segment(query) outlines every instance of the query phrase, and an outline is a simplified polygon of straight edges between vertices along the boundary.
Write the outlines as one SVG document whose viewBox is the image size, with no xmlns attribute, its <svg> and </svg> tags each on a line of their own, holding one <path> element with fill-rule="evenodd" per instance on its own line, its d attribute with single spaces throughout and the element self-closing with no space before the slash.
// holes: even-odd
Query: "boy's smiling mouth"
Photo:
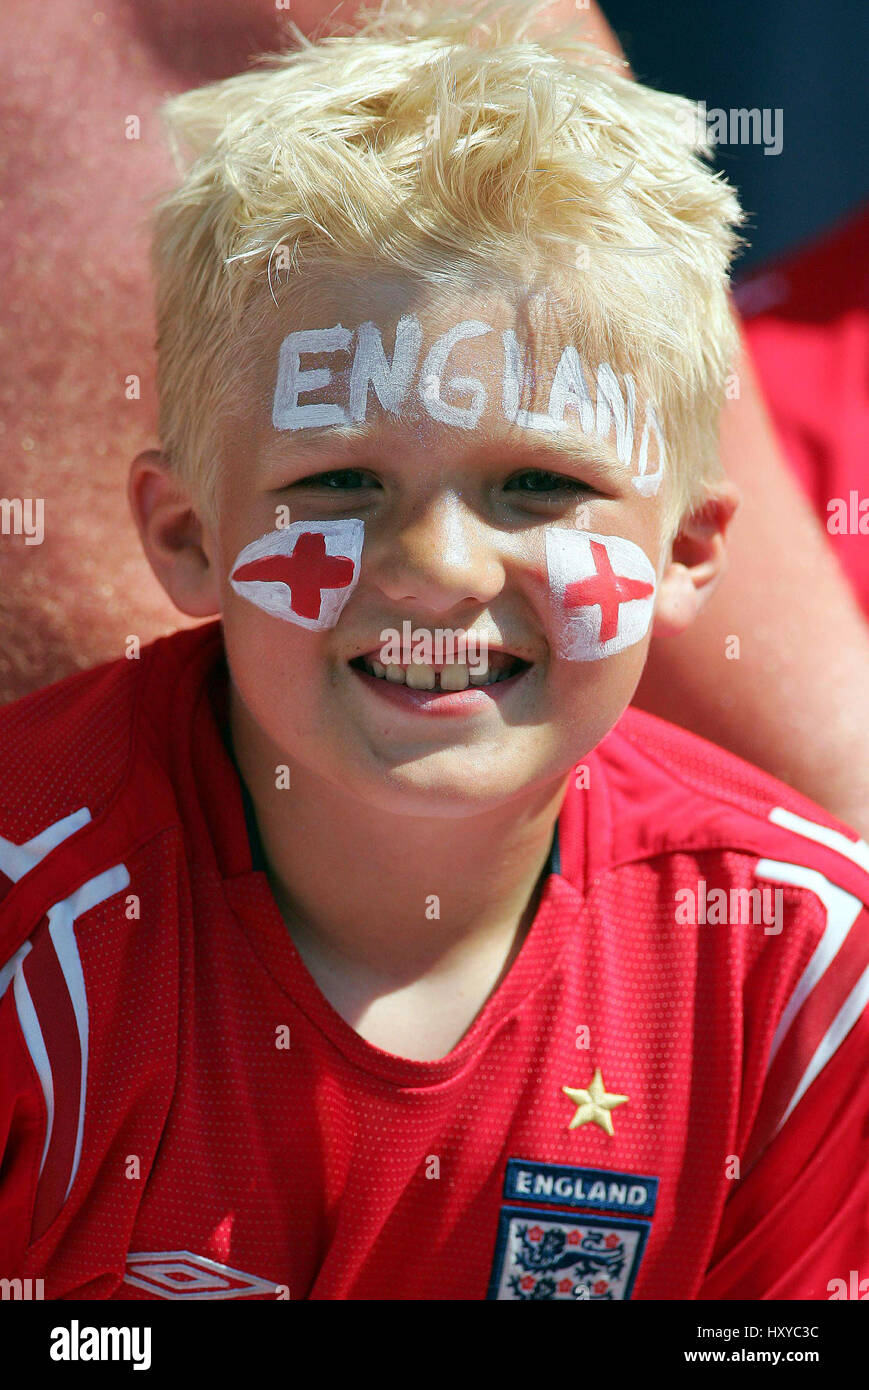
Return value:
<svg viewBox="0 0 869 1390">
<path fill-rule="evenodd" d="M 528 667 L 529 663 L 505 651 L 491 649 L 477 661 L 470 663 L 459 661 L 445 661 L 428 663 L 416 661 L 408 663 L 385 665 L 379 658 L 379 649 L 374 649 L 350 661 L 351 666 L 374 677 L 420 690 L 453 692 L 463 690 L 469 686 L 484 687 L 509 679 Z"/>
<path fill-rule="evenodd" d="M 514 688 L 533 664 L 502 649 L 491 649 L 474 663 L 458 661 L 416 662 L 384 665 L 379 658 L 380 648 L 374 649 L 350 660 L 348 664 L 371 692 L 407 709 L 438 713 L 468 713 L 484 707 Z"/>
</svg>

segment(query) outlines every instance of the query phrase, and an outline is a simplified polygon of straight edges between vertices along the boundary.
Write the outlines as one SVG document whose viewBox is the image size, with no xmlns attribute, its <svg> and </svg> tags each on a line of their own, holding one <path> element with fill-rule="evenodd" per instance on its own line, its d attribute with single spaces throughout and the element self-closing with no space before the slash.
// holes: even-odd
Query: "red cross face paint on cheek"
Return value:
<svg viewBox="0 0 869 1390">
<path fill-rule="evenodd" d="M 228 577 L 235 592 L 275 616 L 313 630 L 324 630 L 335 626 L 360 577 L 364 524 L 360 518 L 339 520 L 298 522 L 273 530 L 242 548 Z"/>
<path fill-rule="evenodd" d="M 595 661 L 613 655 L 642 640 L 649 628 L 653 616 L 656 575 L 649 557 L 638 545 L 623 538 L 553 527 L 546 534 L 546 557 L 560 656 L 577 661 Z"/>
</svg>

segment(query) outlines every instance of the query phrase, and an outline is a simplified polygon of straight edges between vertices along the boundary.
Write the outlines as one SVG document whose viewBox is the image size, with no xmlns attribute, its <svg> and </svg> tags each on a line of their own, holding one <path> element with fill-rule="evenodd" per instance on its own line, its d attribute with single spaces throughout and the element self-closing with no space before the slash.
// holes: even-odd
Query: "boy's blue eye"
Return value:
<svg viewBox="0 0 869 1390">
<path fill-rule="evenodd" d="M 593 491 L 590 485 L 578 479 L 543 470 L 528 469 L 508 480 L 504 491 L 515 491 L 530 495 L 575 494 Z M 295 486 L 339 491 L 378 486 L 377 480 L 365 469 L 347 468 L 310 475 L 297 481 Z"/>
<path fill-rule="evenodd" d="M 322 487 L 334 490 L 347 490 L 362 487 L 372 486 L 372 475 L 362 469 L 340 469 L 309 476 L 298 481 L 296 486 L 305 487 Z"/>
<path fill-rule="evenodd" d="M 512 490 L 530 494 L 540 494 L 588 492 L 593 490 L 589 485 L 581 480 L 542 470 L 526 470 L 512 478 L 505 484 L 505 490 Z"/>
</svg>

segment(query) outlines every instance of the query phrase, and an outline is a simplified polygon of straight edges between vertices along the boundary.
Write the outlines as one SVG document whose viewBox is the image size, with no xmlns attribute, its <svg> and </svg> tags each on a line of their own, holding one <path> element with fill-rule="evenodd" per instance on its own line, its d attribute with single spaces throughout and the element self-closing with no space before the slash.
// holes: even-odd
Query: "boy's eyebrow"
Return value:
<svg viewBox="0 0 869 1390">
<path fill-rule="evenodd" d="M 530 452 L 551 456 L 554 462 L 569 462 L 578 459 L 591 465 L 601 473 L 622 479 L 630 467 L 620 459 L 615 446 L 606 438 L 602 438 L 595 433 L 587 434 L 569 426 L 559 432 L 530 428 L 523 429 L 522 434 L 528 441 L 527 445 L 517 440 L 516 446 L 517 452 Z"/>
<path fill-rule="evenodd" d="M 545 461 L 562 464 L 581 461 L 593 466 L 598 473 L 613 480 L 623 480 L 630 467 L 621 461 L 613 444 L 595 434 L 587 434 L 568 425 L 564 430 L 554 431 L 532 427 L 518 427 L 517 432 L 495 442 L 490 440 L 480 445 L 478 452 L 491 456 L 501 450 L 517 455 L 532 455 Z M 388 444 L 388 439 L 364 421 L 312 427 L 295 433 L 289 448 L 283 437 L 269 441 L 263 452 L 264 462 L 276 465 L 298 455 L 319 456 L 339 446 L 348 453 Z"/>
</svg>

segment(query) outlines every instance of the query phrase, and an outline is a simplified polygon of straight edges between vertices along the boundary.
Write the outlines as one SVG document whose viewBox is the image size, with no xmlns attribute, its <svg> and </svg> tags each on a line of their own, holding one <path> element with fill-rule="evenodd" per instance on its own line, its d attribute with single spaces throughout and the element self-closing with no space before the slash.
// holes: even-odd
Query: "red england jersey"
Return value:
<svg viewBox="0 0 869 1390">
<path fill-rule="evenodd" d="M 442 1060 L 407 1060 L 368 1043 L 329 1005 L 296 951 L 268 884 L 249 796 L 226 743 L 228 678 L 219 621 L 156 640 L 140 654 L 76 674 L 0 710 L 3 785 L 0 827 L 0 1277 L 43 1279 L 47 1299 L 829 1299 L 869 1275 L 869 1189 L 867 1039 L 869 846 L 786 786 L 694 736 L 632 708 L 571 777 L 538 910 L 516 961 L 461 1040 Z"/>
</svg>

